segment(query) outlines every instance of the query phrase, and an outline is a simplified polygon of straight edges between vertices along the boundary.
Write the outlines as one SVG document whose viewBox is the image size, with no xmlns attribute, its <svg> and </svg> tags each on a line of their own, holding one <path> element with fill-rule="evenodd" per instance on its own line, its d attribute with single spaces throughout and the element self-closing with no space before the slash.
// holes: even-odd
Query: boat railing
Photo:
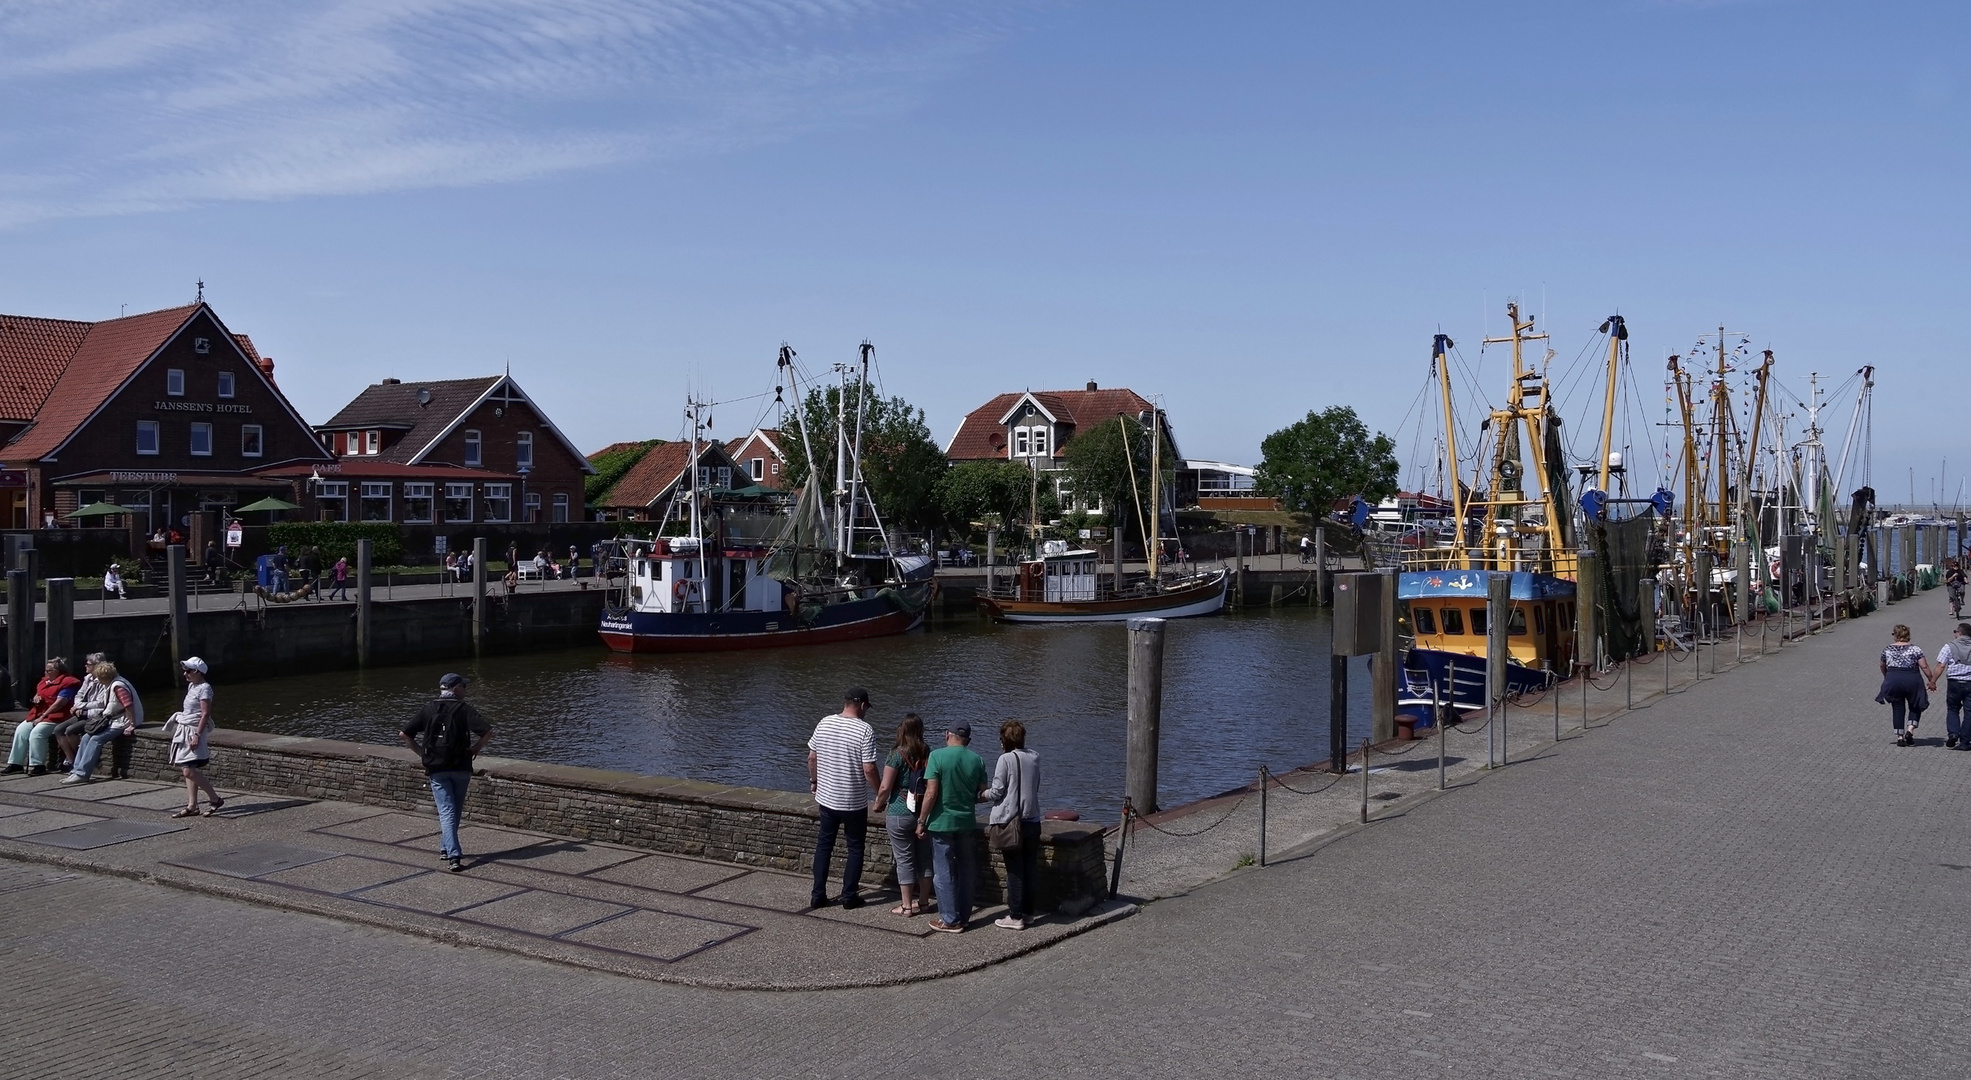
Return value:
<svg viewBox="0 0 1971 1080">
<path fill-rule="evenodd" d="M 1401 569 L 1414 571 L 1459 569 L 1516 572 L 1535 572 L 1571 579 L 1576 575 L 1578 560 L 1575 552 L 1520 551 L 1504 555 L 1468 549 L 1462 552 L 1447 548 L 1409 551 L 1404 553 L 1399 564 Z"/>
<path fill-rule="evenodd" d="M 1092 597 L 1084 589 L 1068 590 L 1075 595 L 1061 597 L 1059 602 L 1078 603 L 1147 597 L 1186 586 L 1201 583 L 1210 574 L 1202 572 L 1181 577 L 1166 576 L 1161 585 L 1140 579 L 1124 583 L 1119 590 L 1111 579 L 1098 577 Z M 1015 601 L 1037 601 L 1042 597 L 1028 595 L 1022 587 L 1022 580 L 1016 575 L 1001 575 L 994 578 L 989 578 L 978 594 L 991 599 Z"/>
</svg>

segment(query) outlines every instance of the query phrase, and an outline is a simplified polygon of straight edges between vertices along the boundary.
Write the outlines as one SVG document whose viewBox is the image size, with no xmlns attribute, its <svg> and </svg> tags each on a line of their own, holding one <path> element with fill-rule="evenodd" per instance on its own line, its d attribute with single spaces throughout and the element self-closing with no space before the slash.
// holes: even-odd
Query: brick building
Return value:
<svg viewBox="0 0 1971 1080">
<path fill-rule="evenodd" d="M 144 530 L 181 529 L 193 541 L 194 559 L 202 545 L 188 526 L 269 494 L 285 493 L 286 483 L 259 474 L 271 467 L 321 465 L 333 460 L 273 381 L 273 359 L 261 356 L 246 335 L 234 333 L 203 302 L 93 323 L 0 314 L 0 485 L 0 518 L 14 530 L 75 524 L 66 515 L 83 505 L 103 500 L 134 509 L 134 526 Z M 126 524 L 113 517 L 99 524 Z"/>
<path fill-rule="evenodd" d="M 786 459 L 782 448 L 786 435 L 779 430 L 758 428 L 743 438 L 726 443 L 726 451 L 753 484 L 778 489 L 786 489 L 785 472 Z"/>
<path fill-rule="evenodd" d="M 1154 406 L 1130 389 L 1101 389 L 1092 380 L 1081 390 L 1002 393 L 967 415 L 944 449 L 947 459 L 955 464 L 975 460 L 1007 460 L 1026 465 L 1040 472 L 1043 482 L 1052 484 L 1064 508 L 1079 506 L 1062 471 L 1065 446 L 1078 432 L 1123 417 L 1133 423 L 1146 422 Z M 1173 450 L 1176 444 L 1164 418 L 1164 433 Z M 1103 510 L 1098 500 L 1081 507 L 1096 512 Z"/>
<path fill-rule="evenodd" d="M 583 478 L 594 471 L 588 461 L 508 375 L 414 383 L 389 378 L 367 388 L 315 432 L 334 460 L 324 467 L 281 470 L 296 481 L 312 516 L 327 520 L 367 520 L 412 523 L 559 523 L 584 520 Z"/>
<path fill-rule="evenodd" d="M 679 489 L 690 485 L 687 467 L 692 459 L 690 441 L 670 441 L 654 444 L 610 489 L 595 500 L 594 508 L 610 519 L 644 521 L 663 519 Z M 699 444 L 698 485 L 702 491 L 727 490 L 750 485 L 750 471 L 735 460 L 723 444 L 711 440 Z M 598 456 L 622 445 L 599 451 Z"/>
</svg>

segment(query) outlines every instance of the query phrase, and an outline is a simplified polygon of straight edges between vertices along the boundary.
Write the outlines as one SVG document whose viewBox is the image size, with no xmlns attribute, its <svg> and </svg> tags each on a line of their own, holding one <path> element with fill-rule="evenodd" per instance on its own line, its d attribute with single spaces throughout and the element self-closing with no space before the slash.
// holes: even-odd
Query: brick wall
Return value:
<svg viewBox="0 0 1971 1080">
<path fill-rule="evenodd" d="M 480 759 L 464 812 L 467 821 L 780 870 L 803 872 L 811 870 L 817 813 L 808 795 L 485 756 Z M 209 775 L 218 786 L 258 793 L 331 800 L 429 813 L 431 808 L 423 773 L 411 751 L 401 748 L 218 729 L 209 737 L 213 755 Z M 1037 910 L 1106 895 L 1103 830 L 1093 825 L 1047 821 L 1043 826 Z M 170 781 L 180 777 L 167 763 L 168 744 L 158 730 L 140 730 L 132 756 L 132 776 Z M 894 870 L 880 817 L 871 816 L 864 880 L 868 885 L 893 880 Z M 979 895 L 987 903 L 1004 899 L 1004 863 L 996 852 L 983 861 Z M 838 844 L 832 880 L 839 881 L 842 845 Z"/>
</svg>

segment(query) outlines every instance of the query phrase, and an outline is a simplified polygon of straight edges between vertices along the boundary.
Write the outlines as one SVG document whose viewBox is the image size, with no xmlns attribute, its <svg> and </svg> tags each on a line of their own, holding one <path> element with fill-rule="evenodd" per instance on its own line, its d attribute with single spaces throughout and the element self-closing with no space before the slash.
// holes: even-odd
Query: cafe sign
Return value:
<svg viewBox="0 0 1971 1080">
<path fill-rule="evenodd" d="M 127 484 L 176 484 L 179 475 L 175 472 L 121 471 L 112 471 L 110 475 L 112 483 Z"/>
</svg>

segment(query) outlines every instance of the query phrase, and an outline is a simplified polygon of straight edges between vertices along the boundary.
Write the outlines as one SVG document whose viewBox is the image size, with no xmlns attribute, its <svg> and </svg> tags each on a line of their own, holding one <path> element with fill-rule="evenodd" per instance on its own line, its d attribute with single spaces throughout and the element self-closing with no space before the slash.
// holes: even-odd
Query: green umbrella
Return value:
<svg viewBox="0 0 1971 1080">
<path fill-rule="evenodd" d="M 66 516 L 72 518 L 103 517 L 130 514 L 136 512 L 128 508 L 108 502 L 100 501 L 78 509 Z"/>
<path fill-rule="evenodd" d="M 233 513 L 246 513 L 264 511 L 284 511 L 301 509 L 299 505 L 270 496 L 235 509 Z"/>
</svg>

